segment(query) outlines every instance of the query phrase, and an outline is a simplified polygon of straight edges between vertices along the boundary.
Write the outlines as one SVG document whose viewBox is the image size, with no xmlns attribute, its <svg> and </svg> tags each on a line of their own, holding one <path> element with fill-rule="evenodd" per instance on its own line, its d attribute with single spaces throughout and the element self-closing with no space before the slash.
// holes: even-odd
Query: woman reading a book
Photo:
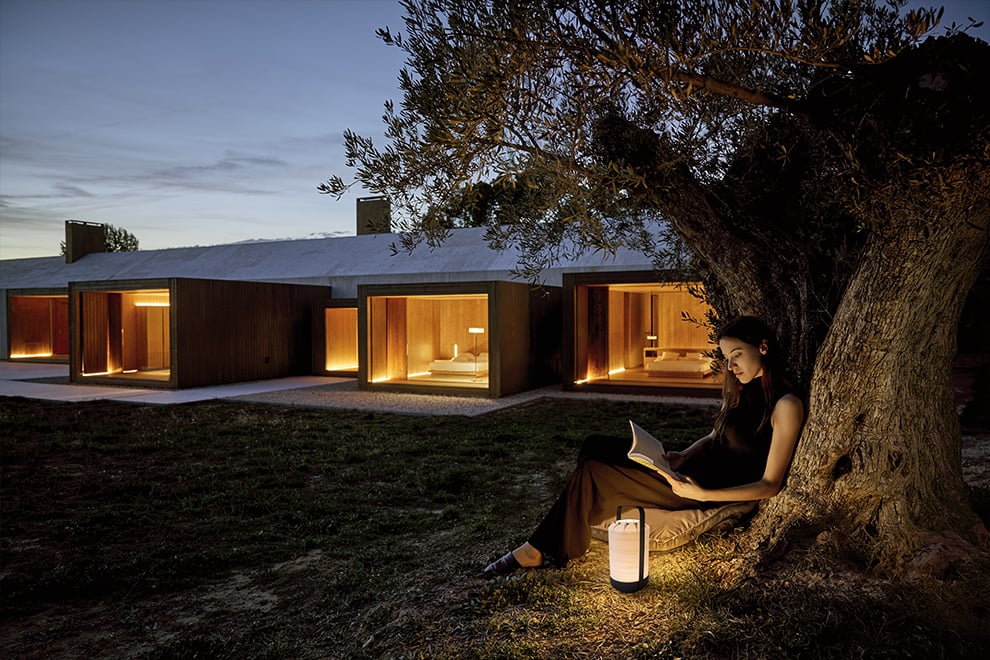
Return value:
<svg viewBox="0 0 990 660">
<path fill-rule="evenodd" d="M 744 316 L 727 323 L 718 334 L 718 345 L 725 359 L 723 401 L 712 432 L 682 451 L 668 452 L 665 459 L 685 480 L 668 479 L 628 458 L 631 440 L 597 435 L 587 437 L 579 454 L 577 467 L 565 489 L 526 543 L 484 568 L 484 575 L 490 577 L 552 564 L 562 566 L 585 552 L 591 541 L 591 526 L 608 518 L 621 505 L 677 510 L 707 508 L 730 502 L 767 499 L 780 491 L 804 420 L 804 405 L 784 375 L 785 368 L 774 334 L 762 320 Z"/>
</svg>

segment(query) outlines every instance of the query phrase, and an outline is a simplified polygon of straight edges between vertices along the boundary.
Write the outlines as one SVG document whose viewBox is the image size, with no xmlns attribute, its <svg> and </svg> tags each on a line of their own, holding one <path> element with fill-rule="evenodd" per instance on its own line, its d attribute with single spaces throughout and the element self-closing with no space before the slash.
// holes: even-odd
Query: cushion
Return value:
<svg viewBox="0 0 990 660">
<path fill-rule="evenodd" d="M 756 507 L 757 501 L 726 503 L 715 508 L 674 511 L 650 508 L 645 509 L 646 520 L 650 530 L 650 552 L 667 552 L 680 547 L 694 540 L 704 533 L 720 525 L 733 523 Z M 608 527 L 616 519 L 613 517 L 592 526 L 592 538 L 608 543 Z M 623 509 L 623 518 L 638 519 L 639 513 L 635 508 Z"/>
</svg>

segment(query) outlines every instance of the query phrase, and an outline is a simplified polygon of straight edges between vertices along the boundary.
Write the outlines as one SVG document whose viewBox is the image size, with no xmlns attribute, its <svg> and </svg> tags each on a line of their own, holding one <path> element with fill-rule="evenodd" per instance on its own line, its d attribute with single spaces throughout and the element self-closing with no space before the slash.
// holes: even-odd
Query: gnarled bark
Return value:
<svg viewBox="0 0 990 660">
<path fill-rule="evenodd" d="M 984 166 L 974 179 L 974 171 L 958 172 L 955 182 L 943 178 L 945 194 L 925 190 L 889 203 L 887 231 L 871 237 L 819 353 L 809 398 L 808 417 L 784 493 L 766 503 L 750 533 L 764 541 L 763 552 L 777 553 L 797 535 L 829 530 L 850 547 L 858 547 L 880 566 L 890 570 L 941 572 L 961 553 L 990 546 L 987 531 L 968 504 L 960 467 L 960 431 L 951 384 L 951 362 L 956 352 L 956 330 L 967 293 L 986 262 L 990 211 L 986 200 L 990 179 Z M 959 207 L 958 184 L 984 200 L 976 217 Z M 962 195 L 967 207 L 973 199 Z"/>
</svg>

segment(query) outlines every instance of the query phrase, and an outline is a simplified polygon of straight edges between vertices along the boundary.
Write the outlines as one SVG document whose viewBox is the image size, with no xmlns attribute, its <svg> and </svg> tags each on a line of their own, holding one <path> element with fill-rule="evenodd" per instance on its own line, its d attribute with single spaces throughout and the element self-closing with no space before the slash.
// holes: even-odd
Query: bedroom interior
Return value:
<svg viewBox="0 0 990 660">
<path fill-rule="evenodd" d="M 374 296 L 369 299 L 369 378 L 373 383 L 407 382 L 419 385 L 455 385 L 471 388 L 487 388 L 489 382 L 488 319 L 488 293 L 453 294 L 390 296 Z"/>
<path fill-rule="evenodd" d="M 694 321 L 706 319 L 708 307 L 697 295 L 701 290 L 700 283 L 676 282 L 624 282 L 624 283 L 575 284 L 575 384 L 623 384 L 705 390 L 720 387 L 722 381 L 713 370 L 711 354 L 716 348 L 709 340 L 707 329 Z"/>
</svg>

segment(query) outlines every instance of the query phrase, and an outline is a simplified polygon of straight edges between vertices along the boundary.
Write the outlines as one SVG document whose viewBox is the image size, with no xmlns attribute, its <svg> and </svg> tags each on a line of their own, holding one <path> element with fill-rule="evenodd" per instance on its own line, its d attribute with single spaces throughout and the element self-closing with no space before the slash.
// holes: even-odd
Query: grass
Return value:
<svg viewBox="0 0 990 660">
<path fill-rule="evenodd" d="M 677 552 L 652 557 L 650 587 L 635 594 L 621 595 L 608 585 L 607 549 L 599 543 L 566 570 L 546 570 L 490 582 L 477 578 L 481 566 L 525 538 L 564 483 L 581 440 L 588 432 L 626 434 L 628 417 L 658 431 L 675 448 L 708 431 L 710 409 L 606 402 L 544 402 L 479 418 L 405 416 L 214 402 L 160 408 L 107 402 L 52 403 L 0 398 L 0 638 L 9 657 L 260 658 L 551 658 L 984 657 L 990 646 L 990 573 L 984 565 L 949 582 L 929 580 L 880 581 L 841 566 L 812 548 L 794 553 L 771 573 L 753 577 L 733 557 L 733 537 L 714 537 Z M 986 518 L 987 490 L 975 489 L 973 498 Z"/>
</svg>

